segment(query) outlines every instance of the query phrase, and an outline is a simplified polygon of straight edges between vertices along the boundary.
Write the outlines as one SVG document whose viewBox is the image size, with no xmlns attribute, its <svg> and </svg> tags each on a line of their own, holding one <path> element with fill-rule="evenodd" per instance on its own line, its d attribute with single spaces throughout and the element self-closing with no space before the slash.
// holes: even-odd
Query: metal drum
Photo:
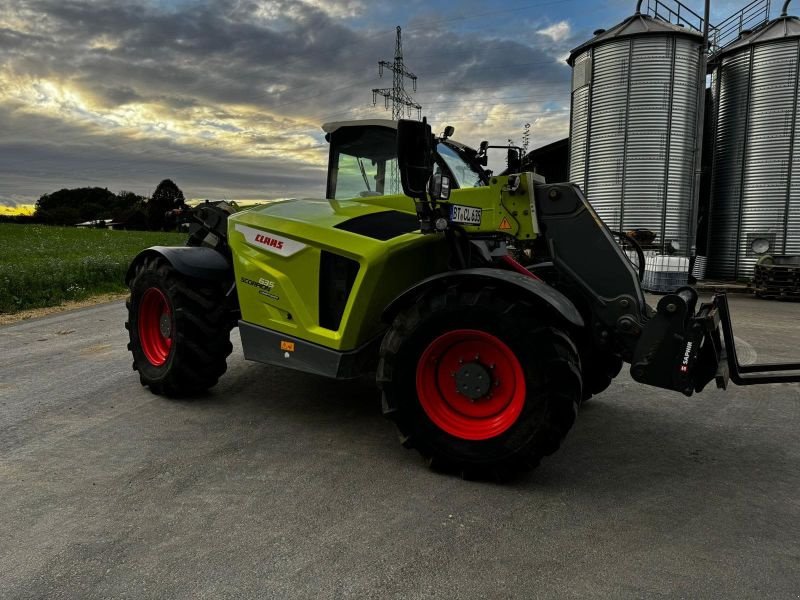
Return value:
<svg viewBox="0 0 800 600">
<path fill-rule="evenodd" d="M 744 33 L 737 41 L 723 49 L 714 59 L 712 90 L 714 95 L 714 165 L 712 184 L 709 259 L 709 274 L 714 277 L 728 279 L 750 278 L 761 255 L 800 255 L 800 124 L 798 120 L 800 73 L 800 19 L 786 15 L 787 2 L 780 17 L 751 33 Z"/>
</svg>

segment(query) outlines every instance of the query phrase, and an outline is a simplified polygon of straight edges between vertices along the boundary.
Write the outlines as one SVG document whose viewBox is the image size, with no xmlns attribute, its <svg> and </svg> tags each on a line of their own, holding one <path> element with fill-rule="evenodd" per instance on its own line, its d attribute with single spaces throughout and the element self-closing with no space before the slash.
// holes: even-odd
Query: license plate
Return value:
<svg viewBox="0 0 800 600">
<path fill-rule="evenodd" d="M 482 209 L 478 208 L 455 205 L 451 206 L 451 222 L 458 224 L 475 225 L 481 225 Z"/>
</svg>

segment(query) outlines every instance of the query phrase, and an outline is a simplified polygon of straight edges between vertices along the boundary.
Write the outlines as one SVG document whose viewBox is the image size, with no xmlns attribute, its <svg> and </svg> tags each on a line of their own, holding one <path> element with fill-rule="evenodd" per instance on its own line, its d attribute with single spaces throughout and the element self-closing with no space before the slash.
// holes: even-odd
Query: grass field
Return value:
<svg viewBox="0 0 800 600">
<path fill-rule="evenodd" d="M 116 231 L 33 225 L 0 224 L 0 313 L 7 313 L 25 309 L 52 306 L 68 300 L 79 300 L 97 294 L 124 290 L 124 275 L 130 261 L 140 250 L 153 245 L 183 245 L 186 238 L 185 234 L 157 232 Z"/>
</svg>

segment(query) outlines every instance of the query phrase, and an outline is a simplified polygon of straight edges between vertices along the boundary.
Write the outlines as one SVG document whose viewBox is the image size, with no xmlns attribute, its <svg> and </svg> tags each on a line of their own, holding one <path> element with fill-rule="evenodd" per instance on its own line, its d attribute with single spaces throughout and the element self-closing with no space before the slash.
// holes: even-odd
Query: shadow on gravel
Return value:
<svg viewBox="0 0 800 600">
<path fill-rule="evenodd" d="M 710 485 L 714 482 L 742 482 L 743 471 L 761 471 L 759 464 L 779 464 L 786 453 L 780 441 L 766 435 L 753 437 L 742 422 L 725 423 L 704 412 L 697 398 L 687 399 L 650 390 L 631 399 L 626 393 L 628 386 L 616 387 L 582 407 L 577 423 L 558 452 L 544 459 L 538 469 L 498 483 L 518 489 L 585 489 L 597 494 L 615 496 L 622 490 L 629 496 L 660 486 Z M 250 430 L 249 443 L 269 445 L 276 437 L 269 434 L 271 427 L 290 428 L 283 435 L 292 435 L 313 447 L 320 437 L 336 440 L 343 452 L 354 441 L 377 463 L 395 463 L 405 460 L 421 469 L 428 469 L 416 452 L 390 450 L 396 442 L 393 425 L 381 416 L 379 392 L 369 378 L 344 382 L 258 365 L 237 366 L 234 373 L 230 373 L 212 393 L 194 402 L 186 402 L 185 410 L 220 411 L 220 417 L 232 423 L 247 424 Z M 485 485 L 499 482 L 479 481 Z"/>
<path fill-rule="evenodd" d="M 653 403 L 619 402 L 612 395 L 583 409 L 576 425 L 559 452 L 548 459 L 525 480 L 518 481 L 522 487 L 579 490 L 593 494 L 599 502 L 604 498 L 628 502 L 632 498 L 659 493 L 675 498 L 704 492 L 737 494 L 743 489 L 771 485 L 782 480 L 781 466 L 787 467 L 787 449 L 781 441 L 762 429 L 755 436 L 746 423 L 728 424 L 709 418 L 692 418 L 692 414 Z M 686 407 L 696 400 L 685 399 Z"/>
</svg>

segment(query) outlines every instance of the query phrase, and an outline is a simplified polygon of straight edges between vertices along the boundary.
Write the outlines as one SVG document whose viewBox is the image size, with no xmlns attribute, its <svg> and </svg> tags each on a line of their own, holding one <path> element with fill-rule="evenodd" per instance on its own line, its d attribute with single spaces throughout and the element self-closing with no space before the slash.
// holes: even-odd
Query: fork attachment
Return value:
<svg viewBox="0 0 800 600">
<path fill-rule="evenodd" d="M 701 391 L 712 380 L 716 380 L 717 388 L 726 389 L 729 380 L 739 386 L 774 383 L 800 383 L 800 363 L 789 363 L 741 365 L 737 355 L 730 312 L 726 293 L 716 294 L 711 302 L 702 304 L 695 314 L 698 295 L 694 289 L 687 287 L 663 297 L 658 304 L 656 314 L 644 324 L 641 337 L 635 347 L 631 370 L 633 378 L 642 383 L 681 392 L 688 396 Z"/>
</svg>

